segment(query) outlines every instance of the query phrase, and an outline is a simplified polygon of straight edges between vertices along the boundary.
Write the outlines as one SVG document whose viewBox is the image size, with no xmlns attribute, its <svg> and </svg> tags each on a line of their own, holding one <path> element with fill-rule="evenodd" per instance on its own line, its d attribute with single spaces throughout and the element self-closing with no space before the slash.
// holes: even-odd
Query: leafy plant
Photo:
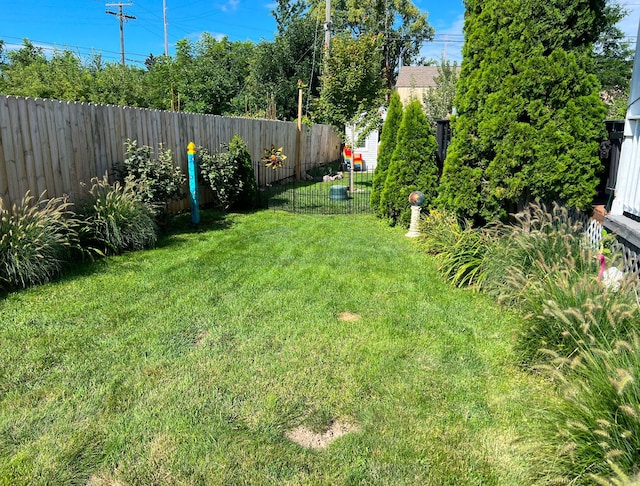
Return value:
<svg viewBox="0 0 640 486">
<path fill-rule="evenodd" d="M 253 207 L 257 200 L 257 185 L 251 161 L 251 156 L 243 139 L 235 134 L 229 145 L 221 144 L 221 152 L 211 154 L 205 147 L 199 147 L 197 155 L 201 175 L 211 188 L 213 192 L 215 206 L 226 209 L 234 205 L 246 207 Z"/>
<path fill-rule="evenodd" d="M 420 235 L 419 240 L 427 252 L 436 255 L 449 251 L 460 237 L 462 230 L 457 218 L 453 212 L 444 210 L 432 209 L 420 219 Z"/>
<path fill-rule="evenodd" d="M 59 274 L 65 263 L 69 261 L 71 250 L 78 248 L 77 221 L 70 209 L 71 204 L 63 198 L 48 199 L 42 194 L 37 200 L 28 192 L 19 204 L 15 204 L 10 208 L 6 207 L 0 198 L 0 288 L 22 288 L 47 282 Z"/>
<path fill-rule="evenodd" d="M 80 232 L 80 239 L 84 248 L 97 250 L 101 254 L 117 254 L 127 251 L 139 250 L 154 245 L 157 239 L 156 226 L 152 212 L 139 198 L 135 184 L 131 179 L 127 179 L 123 185 L 118 182 L 110 185 L 106 174 L 102 179 L 96 178 L 91 179 L 91 186 L 86 195 L 76 207 L 76 211 L 81 221 Z"/>
<path fill-rule="evenodd" d="M 261 160 L 265 165 L 267 167 L 269 167 L 275 170 L 284 166 L 287 156 L 283 152 L 283 147 L 277 148 L 272 144 L 270 149 L 264 148 L 264 154 Z"/>
<path fill-rule="evenodd" d="M 173 164 L 171 151 L 163 149 L 162 144 L 160 144 L 157 158 L 154 158 L 151 147 L 144 145 L 139 147 L 136 140 L 127 139 L 125 143 L 125 159 L 123 163 L 116 167 L 119 182 L 124 185 L 126 178 L 131 178 L 135 183 L 136 190 L 143 202 L 148 205 L 160 223 L 164 222 L 167 214 L 168 201 L 180 199 L 183 193 L 183 186 L 186 179 L 180 168 Z"/>
</svg>

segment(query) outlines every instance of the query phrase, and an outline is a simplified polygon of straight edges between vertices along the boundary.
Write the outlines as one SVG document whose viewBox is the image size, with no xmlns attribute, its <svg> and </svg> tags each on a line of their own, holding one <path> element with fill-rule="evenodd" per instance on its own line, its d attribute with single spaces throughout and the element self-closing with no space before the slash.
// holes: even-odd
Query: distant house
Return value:
<svg viewBox="0 0 640 486">
<path fill-rule="evenodd" d="M 435 78 L 439 75 L 437 66 L 401 66 L 395 86 L 397 91 L 404 106 L 405 106 L 413 99 L 417 99 L 422 102 L 423 100 L 423 95 L 427 93 L 430 88 L 436 88 Z"/>
</svg>

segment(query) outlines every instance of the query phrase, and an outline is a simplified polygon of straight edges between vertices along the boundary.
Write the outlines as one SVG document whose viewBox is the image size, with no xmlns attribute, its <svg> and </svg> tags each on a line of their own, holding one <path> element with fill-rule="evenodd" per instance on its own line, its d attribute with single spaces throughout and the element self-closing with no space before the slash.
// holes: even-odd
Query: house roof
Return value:
<svg viewBox="0 0 640 486">
<path fill-rule="evenodd" d="M 438 66 L 401 66 L 396 83 L 396 88 L 419 88 L 436 87 L 436 84 L 434 80 L 438 75 Z"/>
</svg>

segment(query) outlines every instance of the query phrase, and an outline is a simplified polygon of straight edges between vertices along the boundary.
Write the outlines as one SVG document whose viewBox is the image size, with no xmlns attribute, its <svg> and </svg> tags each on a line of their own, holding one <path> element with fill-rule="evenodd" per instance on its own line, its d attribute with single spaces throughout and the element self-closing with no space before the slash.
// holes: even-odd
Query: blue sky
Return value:
<svg viewBox="0 0 640 486">
<path fill-rule="evenodd" d="M 118 7 L 106 5 L 121 3 L 116 0 L 1 0 L 0 39 L 4 40 L 9 49 L 19 45 L 25 37 L 45 49 L 70 49 L 84 57 L 100 52 L 106 61 L 120 61 L 120 39 L 118 18 L 105 12 L 107 10 L 117 11 Z M 193 0 L 189 1 L 165 0 L 167 8 L 168 36 L 170 54 L 176 41 L 183 38 L 196 39 L 205 31 L 215 36 L 227 35 L 231 40 L 272 40 L 277 27 L 270 12 L 274 7 L 273 0 Z M 126 60 L 132 63 L 142 63 L 149 53 L 156 55 L 164 53 L 163 0 L 122 0 L 122 4 L 133 4 L 123 8 L 124 13 L 137 17 L 124 24 Z M 429 21 L 436 30 L 435 40 L 425 45 L 422 52 L 425 57 L 439 59 L 444 53 L 448 59 L 461 61 L 460 50 L 462 46 L 463 0 L 413 0 L 420 9 L 429 13 Z M 640 0 L 615 0 L 626 5 L 633 12 L 621 25 L 624 31 L 635 40 L 640 12 Z"/>
</svg>

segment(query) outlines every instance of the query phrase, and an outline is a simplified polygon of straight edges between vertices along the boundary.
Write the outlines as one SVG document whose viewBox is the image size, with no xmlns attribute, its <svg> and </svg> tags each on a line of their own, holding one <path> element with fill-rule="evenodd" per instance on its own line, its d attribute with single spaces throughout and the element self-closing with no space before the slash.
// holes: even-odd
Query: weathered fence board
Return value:
<svg viewBox="0 0 640 486">
<path fill-rule="evenodd" d="M 88 184 L 93 177 L 102 177 L 106 172 L 113 178 L 113 166 L 124 160 L 124 144 L 127 139 L 137 140 L 139 145 L 149 145 L 156 153 L 160 144 L 174 154 L 174 163 L 187 173 L 186 146 L 191 141 L 215 153 L 236 134 L 246 141 L 254 163 L 262 157 L 264 148 L 269 148 L 273 144 L 282 148 L 288 156 L 287 165 L 278 171 L 255 171 L 259 185 L 271 184 L 277 180 L 294 176 L 297 152 L 297 128 L 295 123 L 186 113 L 26 98 L 0 95 L 0 196 L 6 204 L 16 203 L 29 191 L 37 198 L 45 189 L 48 197 L 68 195 L 73 199 L 80 196 L 83 183 Z M 300 162 L 302 171 L 340 158 L 340 137 L 329 126 L 315 125 L 311 127 L 304 126 L 301 138 Z M 187 197 L 174 206 L 176 210 L 189 208 Z"/>
</svg>

